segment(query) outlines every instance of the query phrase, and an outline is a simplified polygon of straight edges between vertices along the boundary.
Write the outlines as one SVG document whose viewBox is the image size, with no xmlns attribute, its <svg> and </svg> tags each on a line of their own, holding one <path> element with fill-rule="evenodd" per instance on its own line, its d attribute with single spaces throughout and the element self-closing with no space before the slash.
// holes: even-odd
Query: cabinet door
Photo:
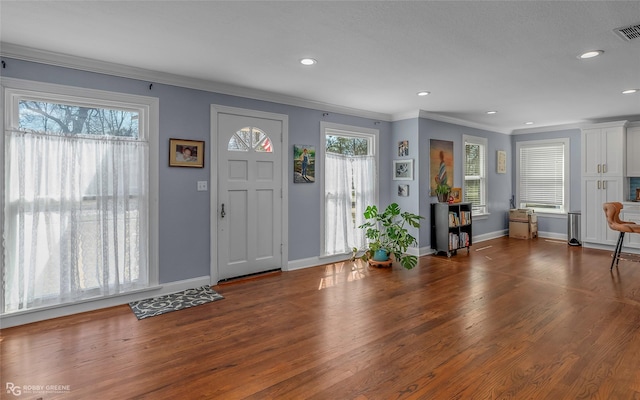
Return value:
<svg viewBox="0 0 640 400">
<path fill-rule="evenodd" d="M 583 179 L 582 202 L 582 209 L 581 232 L 582 240 L 588 242 L 599 243 L 601 239 L 603 213 L 601 197 L 602 199 L 602 181 L 597 177 L 588 177 Z"/>
<path fill-rule="evenodd" d="M 628 233 L 625 236 L 623 247 L 625 246 L 632 248 L 640 248 L 640 234 Z M 640 213 L 634 212 L 624 212 L 624 209 L 621 216 L 622 220 L 630 222 L 635 222 L 636 224 L 640 224 Z"/>
<path fill-rule="evenodd" d="M 592 176 L 596 176 L 600 174 L 602 161 L 601 158 L 602 151 L 601 144 L 601 129 L 588 129 L 583 130 L 582 141 L 582 158 L 581 162 L 582 168 L 582 177 Z"/>
<path fill-rule="evenodd" d="M 633 127 L 627 129 L 627 138 L 626 136 L 627 144 L 626 150 L 627 152 L 627 171 L 626 175 L 630 177 L 640 177 L 640 127 Z"/>
<path fill-rule="evenodd" d="M 623 178 L 611 178 L 606 180 L 602 180 L 602 190 L 603 196 L 601 200 L 602 203 L 607 202 L 618 202 L 622 200 L 622 195 L 621 197 L 622 190 Z M 608 226 L 601 203 L 599 208 L 600 212 L 600 218 L 602 222 L 603 230 L 602 240 L 601 243 L 615 245 L 617 242 L 619 235 L 618 231 L 611 230 Z"/>
<path fill-rule="evenodd" d="M 625 169 L 626 166 L 624 162 L 626 158 L 625 145 L 625 128 L 621 127 L 603 129 L 601 145 L 603 156 L 601 160 L 602 164 L 602 172 L 604 176 L 613 176 L 620 177 L 624 176 Z"/>
</svg>

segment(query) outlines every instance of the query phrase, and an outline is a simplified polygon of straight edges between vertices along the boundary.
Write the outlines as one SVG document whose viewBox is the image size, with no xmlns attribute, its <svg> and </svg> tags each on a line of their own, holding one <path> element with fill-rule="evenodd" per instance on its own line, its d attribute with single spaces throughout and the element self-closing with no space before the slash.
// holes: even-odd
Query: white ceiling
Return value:
<svg viewBox="0 0 640 400">
<path fill-rule="evenodd" d="M 87 58 L 211 82 L 230 92 L 261 99 L 269 94 L 293 104 L 313 105 L 320 110 L 344 109 L 355 115 L 372 115 L 385 121 L 423 114 L 507 133 L 527 128 L 576 125 L 584 122 L 640 118 L 640 94 L 621 95 L 623 89 L 640 88 L 640 39 L 625 41 L 616 35 L 613 29 L 640 23 L 640 1 L 194 1 L 0 1 L 0 52 L 5 56 L 15 55 L 16 46 Z M 577 55 L 592 48 L 606 51 L 601 57 L 579 61 Z M 319 63 L 312 67 L 301 66 L 298 61 L 304 57 L 314 57 Z M 428 97 L 415 96 L 420 89 L 432 92 Z M 497 115 L 486 115 L 487 110 L 498 110 Z"/>
</svg>

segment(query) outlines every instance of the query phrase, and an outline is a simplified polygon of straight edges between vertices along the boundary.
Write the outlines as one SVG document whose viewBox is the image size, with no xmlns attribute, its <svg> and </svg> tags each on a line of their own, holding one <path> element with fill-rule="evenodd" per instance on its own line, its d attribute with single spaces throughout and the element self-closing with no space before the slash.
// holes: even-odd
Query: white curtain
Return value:
<svg viewBox="0 0 640 400">
<path fill-rule="evenodd" d="M 8 313 L 53 304 L 67 303 L 94 297 L 110 295 L 148 285 L 148 237 L 148 149 L 146 141 L 97 137 L 64 136 L 18 132 L 7 132 L 6 149 L 5 231 L 4 312 Z"/>
<path fill-rule="evenodd" d="M 356 227 L 363 223 L 363 214 L 367 205 L 374 204 L 375 176 L 375 158 L 371 156 L 348 156 L 331 153 L 327 153 L 325 159 L 325 254 L 339 254 L 350 253 L 353 248 L 363 249 L 366 245 L 364 232 Z M 352 184 L 355 195 L 355 210 L 352 203 Z M 355 222 L 353 216 L 355 212 Z"/>
</svg>

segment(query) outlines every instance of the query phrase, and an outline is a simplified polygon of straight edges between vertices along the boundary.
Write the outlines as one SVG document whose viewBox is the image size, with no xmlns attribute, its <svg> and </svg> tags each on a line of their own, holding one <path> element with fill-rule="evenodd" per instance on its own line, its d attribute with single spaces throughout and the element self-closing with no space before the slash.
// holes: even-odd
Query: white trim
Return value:
<svg viewBox="0 0 640 400">
<path fill-rule="evenodd" d="M 473 122 L 468 121 L 457 118 L 446 116 L 441 115 L 422 110 L 419 110 L 419 118 L 421 118 L 433 120 L 452 124 L 462 126 L 483 130 L 485 131 L 501 133 L 509 135 L 512 131 L 501 129 L 496 127 Z"/>
<path fill-rule="evenodd" d="M 159 99 L 154 97 L 135 95 L 117 92 L 92 89 L 12 78 L 0 77 L 0 87 L 5 104 L 2 111 L 4 117 L 6 112 L 5 107 L 12 107 L 12 97 L 23 95 L 33 95 L 48 99 L 69 99 L 77 103 L 79 99 L 87 99 L 87 103 L 94 104 L 124 106 L 143 111 L 143 116 L 140 121 L 140 134 L 145 135 L 149 146 L 149 225 L 148 238 L 149 242 L 148 265 L 148 271 L 149 287 L 157 286 L 159 279 L 158 254 L 159 250 L 158 227 L 159 212 L 158 208 L 159 200 L 159 169 L 158 165 L 159 149 Z M 0 144 L 2 179 L 2 210 L 4 210 L 5 187 L 4 182 L 4 136 L 4 130 L 13 129 L 11 125 L 12 116 L 17 118 L 17 114 L 2 119 L 3 127 L 3 132 Z M 72 308 L 73 304 L 62 304 L 58 306 L 63 308 L 68 306 Z M 0 250 L 4 253 L 3 246 Z M 0 305 L 4 305 L 1 299 Z"/>
<path fill-rule="evenodd" d="M 481 189 L 483 195 L 480 202 L 484 203 L 484 209 L 481 213 L 472 214 L 473 218 L 485 216 L 489 214 L 488 198 L 489 184 L 489 171 L 488 167 L 489 163 L 488 146 L 488 139 L 483 137 L 469 135 L 463 134 L 462 141 L 462 148 L 463 172 L 462 174 L 463 178 L 462 180 L 463 196 L 466 191 L 465 167 L 466 157 L 466 143 L 482 146 L 483 152 L 482 159 L 483 163 L 482 167 L 483 171 L 483 177 L 480 183 L 484 182 Z"/>
<path fill-rule="evenodd" d="M 474 234 L 472 243 L 474 245 L 478 243 L 494 239 L 505 236 L 508 236 L 508 229 L 504 229 L 498 231 L 490 232 L 483 234 L 479 235 L 475 235 Z"/>
<path fill-rule="evenodd" d="M 211 143 L 209 147 L 212 158 L 216 157 L 218 150 L 218 133 L 217 129 L 219 114 L 233 114 L 250 117 L 276 120 L 282 122 L 282 141 L 280 145 L 282 149 L 282 194 L 281 211 L 282 219 L 281 223 L 282 247 L 282 271 L 288 271 L 288 240 L 289 236 L 288 223 L 288 198 L 289 149 L 288 144 L 288 115 L 213 104 L 210 107 L 211 132 L 210 133 Z M 218 284 L 219 274 L 217 259 L 218 237 L 218 220 L 217 216 L 218 204 L 218 167 L 217 162 L 210 162 L 211 189 L 210 208 L 210 271 L 211 285 Z"/>
<path fill-rule="evenodd" d="M 321 257 L 326 258 L 334 255 L 325 256 L 325 190 L 324 167 L 326 150 L 326 135 L 332 132 L 339 135 L 359 137 L 372 137 L 372 152 L 375 158 L 375 171 L 377 178 L 376 183 L 379 181 L 380 171 L 379 167 L 380 151 L 380 133 L 378 129 L 369 128 L 333 123 L 324 121 L 320 121 L 320 147 L 316 153 L 316 177 L 322 177 L 319 179 L 320 189 L 320 204 L 322 205 L 320 211 L 320 247 Z M 374 193 L 376 205 L 379 203 L 379 184 L 377 184 Z"/>
<path fill-rule="evenodd" d="M 176 86 L 265 101 L 343 114 L 384 121 L 391 121 L 391 116 L 387 114 L 352 108 L 315 101 L 244 87 L 150 70 L 113 63 L 78 57 L 7 43 L 0 42 L 0 56 L 5 57 L 86 71 Z"/>
<path fill-rule="evenodd" d="M 457 125 L 510 135 L 543 132 L 579 128 L 592 123 L 556 125 L 526 129 L 507 130 L 487 125 L 438 114 L 422 110 L 415 110 L 393 114 L 382 113 L 352 108 L 326 103 L 249 88 L 151 70 L 63 54 L 4 42 L 0 42 L 0 56 L 20 60 L 109 75 L 206 91 L 252 99 L 266 101 L 312 109 L 325 111 L 389 122 L 393 122 L 413 118 L 424 118 Z M 630 116 L 629 119 L 636 119 L 640 116 Z"/>
<path fill-rule="evenodd" d="M 55 318 L 117 306 L 125 305 L 131 302 L 173 293 L 188 289 L 209 285 L 210 278 L 206 276 L 151 287 L 139 290 L 134 292 L 121 294 L 99 299 L 88 299 L 80 302 L 69 304 L 36 309 L 17 313 L 7 314 L 0 316 L 0 325 L 2 329 Z M 135 319 L 135 315 L 131 311 L 131 317 Z"/>
</svg>

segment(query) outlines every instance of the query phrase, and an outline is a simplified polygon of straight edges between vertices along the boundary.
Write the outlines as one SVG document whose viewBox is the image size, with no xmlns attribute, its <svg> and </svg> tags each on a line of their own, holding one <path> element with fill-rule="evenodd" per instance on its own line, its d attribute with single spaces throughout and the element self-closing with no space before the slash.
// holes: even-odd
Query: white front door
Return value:
<svg viewBox="0 0 640 400">
<path fill-rule="evenodd" d="M 217 222 L 217 252 L 218 280 L 222 280 L 282 268 L 283 264 L 283 150 L 282 138 L 286 128 L 286 120 L 277 115 L 273 118 L 262 116 L 262 113 L 245 110 L 223 112 L 217 107 L 214 130 L 217 134 L 217 176 L 218 184 L 216 217 L 211 220 Z M 214 248 L 211 257 L 215 257 Z"/>
</svg>

